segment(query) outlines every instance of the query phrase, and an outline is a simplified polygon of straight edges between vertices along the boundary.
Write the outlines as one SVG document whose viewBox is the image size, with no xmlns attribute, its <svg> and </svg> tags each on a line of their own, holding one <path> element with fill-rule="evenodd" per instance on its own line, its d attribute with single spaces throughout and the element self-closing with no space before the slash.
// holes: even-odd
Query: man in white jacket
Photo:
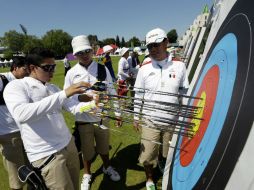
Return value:
<svg viewBox="0 0 254 190">
<path fill-rule="evenodd" d="M 128 82 L 131 78 L 130 73 L 130 67 L 128 62 L 127 59 L 129 55 L 129 48 L 123 47 L 120 52 L 121 57 L 118 63 L 118 89 L 117 91 L 118 95 L 123 96 L 127 96 L 128 90 Z"/>
<path fill-rule="evenodd" d="M 141 118 L 147 124 L 142 127 L 142 139 L 149 139 L 150 141 L 141 140 L 141 152 L 139 160 L 142 165 L 143 163 L 146 174 L 147 180 L 146 186 L 147 190 L 151 190 L 155 188 L 155 185 L 153 181 L 153 169 L 157 164 L 159 152 L 161 152 L 162 158 L 160 159 L 166 160 L 169 147 L 169 142 L 172 137 L 172 133 L 166 131 L 166 132 L 161 131 L 153 128 L 166 127 L 172 130 L 173 126 L 169 126 L 166 122 L 167 119 L 175 120 L 177 117 L 159 109 L 159 108 L 172 109 L 168 106 L 149 102 L 145 100 L 154 101 L 160 101 L 178 104 L 179 101 L 177 96 L 164 95 L 152 92 L 160 91 L 178 94 L 180 89 L 188 88 L 188 80 L 186 74 L 185 63 L 178 61 L 172 61 L 171 56 L 166 52 L 168 41 L 165 31 L 159 28 L 156 28 L 147 33 L 146 38 L 146 44 L 151 58 L 151 62 L 142 66 L 139 70 L 134 88 L 136 90 L 135 98 L 144 99 L 144 104 L 141 106 L 135 106 L 134 111 L 136 113 L 144 113 L 148 116 Z M 134 118 L 134 126 L 138 131 L 139 127 L 140 114 L 138 114 Z M 160 141 L 160 139 L 164 145 L 161 147 L 151 141 Z M 142 104 L 142 101 L 135 100 L 134 106 Z M 154 109 L 146 109 L 148 104 L 154 107 Z M 163 120 L 158 118 L 166 118 Z M 148 89 L 146 90 L 139 90 L 141 89 Z"/>
<path fill-rule="evenodd" d="M 79 103 L 67 97 L 69 97 L 75 94 L 79 94 L 84 92 L 84 88 L 90 86 L 86 83 L 82 83 L 75 84 L 64 90 L 61 90 L 53 84 L 48 83 L 53 76 L 55 65 L 54 55 L 50 50 L 37 48 L 32 51 L 33 52 L 26 57 L 30 72 L 29 76 L 22 79 L 11 81 L 6 87 L 4 93 L 4 99 L 8 109 L 15 120 L 20 130 L 21 136 L 29 161 L 34 167 L 39 168 L 46 185 L 50 189 L 59 189 L 74 190 L 78 189 L 79 179 L 79 166 L 78 153 L 71 134 L 67 127 L 61 112 L 62 108 L 75 114 L 80 112 L 80 111 L 85 105 L 91 108 L 87 110 L 89 111 L 95 107 L 95 102 Z"/>
<path fill-rule="evenodd" d="M 7 108 L 5 102 L 3 98 L 3 92 L 5 87 L 9 82 L 13 80 L 22 78 L 28 75 L 26 63 L 24 57 L 15 57 L 11 66 L 10 72 L 2 73 L 0 75 L 0 121 L 1 119 L 0 126 L 0 151 L 3 157 L 3 164 L 8 174 L 9 181 L 9 185 L 11 189 L 22 189 L 23 184 L 22 184 L 17 175 L 18 169 L 20 166 L 25 164 L 27 160 L 23 146 L 21 138 L 19 129 L 16 123 Z"/>
<path fill-rule="evenodd" d="M 93 114 L 89 113 L 85 113 L 76 115 L 76 123 L 80 135 L 81 145 L 81 149 L 83 156 L 84 169 L 84 173 L 81 185 L 81 190 L 89 190 L 90 186 L 91 178 L 91 172 L 90 170 L 92 162 L 92 159 L 97 152 L 101 156 L 103 163 L 103 172 L 110 177 L 111 180 L 116 181 L 120 181 L 120 176 L 116 170 L 110 165 L 109 160 L 109 130 L 96 126 L 95 124 L 99 125 L 102 124 L 108 127 L 108 123 L 106 118 L 102 120 L 101 118 Z M 83 81 L 93 85 L 97 82 L 99 78 L 106 83 L 109 88 L 106 90 L 111 94 L 117 95 L 112 84 L 112 79 L 110 73 L 106 67 L 97 63 L 98 62 L 93 61 L 93 51 L 87 36 L 83 35 L 73 37 L 72 44 L 73 50 L 73 54 L 77 57 L 78 63 L 73 67 L 69 70 L 65 78 L 64 89 L 68 88 L 71 84 Z M 105 75 L 102 80 L 101 75 Z M 100 73 L 101 69 L 104 71 Z"/>
</svg>

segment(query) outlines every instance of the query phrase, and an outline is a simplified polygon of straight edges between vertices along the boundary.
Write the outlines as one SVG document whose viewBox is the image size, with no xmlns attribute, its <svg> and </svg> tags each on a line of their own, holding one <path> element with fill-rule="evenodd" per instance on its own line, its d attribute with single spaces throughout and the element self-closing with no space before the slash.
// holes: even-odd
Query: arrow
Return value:
<svg viewBox="0 0 254 190">
<path fill-rule="evenodd" d="M 166 106 L 170 106 L 178 108 L 181 108 L 182 110 L 186 109 L 184 110 L 193 110 L 202 108 L 203 107 L 195 106 L 182 105 L 175 103 L 165 102 L 163 101 L 151 100 L 140 98 L 124 96 L 115 95 L 109 94 L 101 93 L 102 99 L 103 97 L 104 96 L 109 97 L 113 97 L 121 99 L 125 99 L 136 100 L 141 101 L 154 103 Z"/>
<path fill-rule="evenodd" d="M 191 112 L 187 113 L 188 112 L 182 112 L 181 109 L 170 109 L 172 110 L 168 109 L 159 107 L 155 105 L 144 104 L 136 102 L 135 103 L 131 102 L 129 103 L 135 108 L 141 108 L 142 105 L 146 110 L 154 111 L 156 110 L 160 110 L 172 115 L 178 116 L 191 119 L 203 120 L 204 119 L 195 117 L 196 113 L 195 112 Z M 118 102 L 119 104 L 119 102 L 120 101 L 120 104 L 122 102 L 120 99 L 119 101 L 117 101 L 113 100 L 113 102 Z"/>
<path fill-rule="evenodd" d="M 121 87 L 125 87 L 129 90 L 131 91 L 145 93 L 145 92 L 149 92 L 154 94 L 167 95 L 171 96 L 182 97 L 192 99 L 198 99 L 203 100 L 203 98 L 199 97 L 185 95 L 177 93 L 173 93 L 162 91 L 156 91 L 149 89 L 142 88 L 136 87 L 134 86 L 130 87 L 127 85 L 123 85 L 115 83 L 111 83 L 106 81 L 101 81 L 102 83 L 105 82 L 106 84 L 110 84 L 115 85 Z M 110 88 L 112 87 L 108 87 L 106 88 Z M 137 89 L 139 90 L 134 90 Z M 133 88 L 135 89 L 132 89 Z"/>
<path fill-rule="evenodd" d="M 153 128 L 158 130 L 170 132 L 174 134 L 178 134 L 182 136 L 193 137 L 192 133 L 194 132 L 192 130 L 187 128 L 188 129 L 183 129 L 182 127 L 172 126 L 165 126 L 161 125 L 159 126 L 157 125 L 153 127 L 149 126 L 148 128 Z M 99 113 L 95 114 L 99 117 L 101 117 L 103 119 L 104 117 L 117 121 L 119 121 L 119 118 L 114 117 L 104 113 Z M 143 121 L 138 121 L 139 125 L 141 125 L 143 127 L 147 127 L 146 123 Z M 133 123 L 133 120 L 125 119 L 121 121 L 125 123 Z M 174 130 L 177 129 L 179 130 Z M 97 123 L 96 125 L 98 125 Z"/>
</svg>

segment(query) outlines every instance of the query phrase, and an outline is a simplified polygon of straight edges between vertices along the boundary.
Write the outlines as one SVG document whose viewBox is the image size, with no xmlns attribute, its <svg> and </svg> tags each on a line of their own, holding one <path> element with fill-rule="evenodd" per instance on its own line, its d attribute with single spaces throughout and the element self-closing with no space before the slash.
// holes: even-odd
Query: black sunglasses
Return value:
<svg viewBox="0 0 254 190">
<path fill-rule="evenodd" d="M 75 55 L 82 56 L 82 55 L 90 53 L 92 50 L 90 49 L 86 49 L 88 50 L 81 51 L 76 53 Z"/>
<path fill-rule="evenodd" d="M 150 43 L 152 44 L 148 44 L 147 47 L 149 50 L 153 48 L 154 46 L 156 48 L 160 46 L 162 44 L 160 43 Z"/>
<path fill-rule="evenodd" d="M 45 72 L 54 72 L 55 70 L 56 64 L 49 64 L 45 65 L 41 65 L 37 67 L 39 67 Z"/>
<path fill-rule="evenodd" d="M 162 42 L 158 43 L 152 43 L 147 45 L 148 50 L 151 50 L 154 46 L 156 48 L 160 46 L 166 39 L 165 37 Z"/>
</svg>

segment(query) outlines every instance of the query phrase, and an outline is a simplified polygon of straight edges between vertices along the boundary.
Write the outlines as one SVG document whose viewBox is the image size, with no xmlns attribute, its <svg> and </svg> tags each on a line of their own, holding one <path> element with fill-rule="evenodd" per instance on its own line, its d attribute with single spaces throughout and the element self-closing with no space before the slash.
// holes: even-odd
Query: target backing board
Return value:
<svg viewBox="0 0 254 190">
<path fill-rule="evenodd" d="M 194 134 L 194 138 L 179 136 L 178 138 L 168 179 L 168 184 L 167 189 L 174 189 L 178 190 L 189 189 L 224 189 L 226 186 L 240 156 L 248 138 L 253 123 L 254 103 L 254 77 L 253 42 L 253 28 L 251 24 L 254 20 L 253 2 L 250 0 L 239 0 L 235 4 L 224 21 L 214 40 L 207 55 L 197 81 L 192 92 L 192 96 L 202 97 L 202 100 L 192 100 L 187 104 L 202 107 L 198 112 L 199 117 L 204 120 L 191 120 L 197 125 L 193 128 Z"/>
</svg>

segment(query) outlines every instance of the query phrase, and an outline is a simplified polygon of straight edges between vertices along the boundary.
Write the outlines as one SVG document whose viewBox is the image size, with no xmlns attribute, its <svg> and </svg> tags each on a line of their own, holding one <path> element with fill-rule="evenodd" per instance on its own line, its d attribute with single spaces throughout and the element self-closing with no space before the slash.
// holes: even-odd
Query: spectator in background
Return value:
<svg viewBox="0 0 254 190">
<path fill-rule="evenodd" d="M 108 69 L 112 78 L 112 81 L 115 82 L 116 80 L 115 73 L 114 75 L 114 70 L 112 66 L 112 62 L 111 59 L 110 54 L 113 49 L 110 45 L 107 45 L 103 47 L 103 51 L 105 55 L 104 54 L 103 62 L 104 64 Z"/>
<path fill-rule="evenodd" d="M 133 50 L 133 51 L 127 59 L 129 65 L 130 75 L 130 80 L 128 81 L 130 92 L 131 97 L 134 97 L 135 95 L 135 91 L 133 89 L 136 79 L 139 67 L 140 67 L 140 64 L 139 55 L 143 55 L 142 54 L 140 47 L 135 47 Z M 132 104 L 129 108 L 133 110 L 134 106 L 133 105 L 133 101 L 135 100 L 132 100 Z"/>
<path fill-rule="evenodd" d="M 127 58 L 128 64 L 129 62 L 129 67 L 131 79 L 129 82 L 130 86 L 134 86 L 135 82 L 139 67 L 140 67 L 140 63 L 139 56 L 142 55 L 141 49 L 139 47 L 135 47 L 133 50 L 132 54 L 129 54 L 131 55 Z"/>
<path fill-rule="evenodd" d="M 26 164 L 28 162 L 23 146 L 19 129 L 16 123 L 7 108 L 5 102 L 3 98 L 3 92 L 6 85 L 11 81 L 16 79 L 20 79 L 28 75 L 28 71 L 26 63 L 24 57 L 15 57 L 11 66 L 10 72 L 0 74 L 0 120 L 1 118 L 0 127 L 0 151 L 3 157 L 3 164 L 8 174 L 9 181 L 9 185 L 11 189 L 22 189 L 23 184 L 22 184 L 17 175 L 18 171 L 18 168 L 22 165 Z"/>
<path fill-rule="evenodd" d="M 130 67 L 128 62 L 127 59 L 129 55 L 129 48 L 123 47 L 120 52 L 120 55 L 121 57 L 118 64 L 118 89 L 117 91 L 118 95 L 125 96 L 127 95 L 128 91 L 128 86 L 127 88 L 128 82 L 131 78 L 130 73 Z"/>
<path fill-rule="evenodd" d="M 6 105 L 12 116 L 15 120 L 20 130 L 23 143 L 29 160 L 32 165 L 40 170 L 43 178 L 48 189 L 77 190 L 79 183 L 79 162 L 77 149 L 74 143 L 74 140 L 64 120 L 62 113 L 62 108 L 74 114 L 81 112 L 82 108 L 88 107 L 87 112 L 96 107 L 94 100 L 87 103 L 80 103 L 68 98 L 75 94 L 84 93 L 84 88 L 91 87 L 86 83 L 82 82 L 75 84 L 64 90 L 61 90 L 53 84 L 48 83 L 53 76 L 56 64 L 55 63 L 54 55 L 50 50 L 38 48 L 34 48 L 26 59 L 30 73 L 29 77 L 11 81 L 6 87 L 4 93 L 4 98 Z"/>
<path fill-rule="evenodd" d="M 154 91 L 160 91 L 177 94 L 186 92 L 186 88 L 188 88 L 188 78 L 186 74 L 186 68 L 184 63 L 179 61 L 173 61 L 170 55 L 168 54 L 167 49 L 168 40 L 165 31 L 159 28 L 156 28 L 147 33 L 146 38 L 146 44 L 151 58 L 151 62 L 142 66 L 139 70 L 134 88 L 140 89 L 148 89 Z M 164 111 L 156 109 L 146 109 L 146 104 L 151 105 L 147 100 L 161 101 L 171 103 L 179 103 L 179 97 L 160 94 L 152 93 L 148 91 L 137 91 L 135 94 L 135 98 L 142 98 L 144 103 L 143 110 L 141 110 L 139 106 L 134 108 L 135 112 L 139 113 L 140 112 L 150 115 L 141 119 L 146 123 L 141 130 L 141 139 L 149 139 L 150 141 L 141 140 L 141 153 L 139 159 L 140 163 L 144 165 L 147 180 L 146 185 L 147 190 L 155 190 L 155 185 L 153 181 L 153 168 L 157 165 L 159 156 L 161 162 L 165 163 L 169 148 L 169 142 L 172 137 L 172 132 L 158 130 L 157 127 L 169 127 L 173 128 L 175 126 L 170 126 L 162 120 L 158 121 L 158 117 L 168 119 L 177 119 L 177 115 L 172 115 Z M 139 130 L 139 122 L 140 118 L 139 115 L 135 115 L 133 124 L 136 129 Z M 152 142 L 160 141 L 164 144 L 162 147 Z M 161 107 L 161 104 L 154 103 L 154 107 Z M 135 100 L 135 103 L 142 104 L 142 101 Z M 164 108 L 169 109 L 166 105 Z"/>
<path fill-rule="evenodd" d="M 69 72 L 67 71 L 71 69 L 71 66 L 69 61 L 67 57 L 66 55 L 63 61 L 65 69 L 65 73 L 64 76 L 66 76 L 66 73 Z"/>
</svg>

